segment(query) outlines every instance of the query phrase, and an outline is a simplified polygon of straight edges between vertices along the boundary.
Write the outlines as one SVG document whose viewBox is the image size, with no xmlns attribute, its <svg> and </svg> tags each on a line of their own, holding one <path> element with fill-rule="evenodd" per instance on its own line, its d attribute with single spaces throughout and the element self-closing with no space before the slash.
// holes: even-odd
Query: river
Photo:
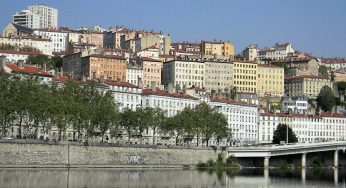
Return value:
<svg viewBox="0 0 346 188">
<path fill-rule="evenodd" d="M 299 169 L 293 170 L 271 169 L 270 170 L 258 169 L 246 169 L 226 171 L 204 171 L 192 170 L 170 169 L 0 169 L 0 188 L 46 188 L 50 187 L 63 188 L 75 188 L 124 187 L 138 187 L 157 188 L 161 187 L 170 188 L 189 188 L 224 187 L 247 188 L 254 188 L 281 187 L 285 188 L 312 187 L 316 188 L 335 187 L 345 187 L 346 169 L 341 169 L 335 170 L 330 168 L 328 169 L 309 169 L 303 170 Z"/>
</svg>

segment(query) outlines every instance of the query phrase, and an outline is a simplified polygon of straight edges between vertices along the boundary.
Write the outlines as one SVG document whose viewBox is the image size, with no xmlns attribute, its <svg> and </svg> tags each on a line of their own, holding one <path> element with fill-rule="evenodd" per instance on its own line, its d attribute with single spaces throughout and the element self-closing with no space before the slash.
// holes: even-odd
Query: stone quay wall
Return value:
<svg viewBox="0 0 346 188">
<path fill-rule="evenodd" d="M 195 165 L 199 162 L 205 162 L 210 159 L 216 160 L 218 154 L 222 152 L 221 150 L 209 147 L 200 148 L 196 147 L 179 147 L 165 146 L 127 145 L 99 144 L 90 144 L 88 147 L 81 143 L 71 143 L 63 142 L 59 143 L 38 141 L 16 140 L 0 140 L 0 167 L 157 167 L 180 167 L 183 165 Z"/>
</svg>

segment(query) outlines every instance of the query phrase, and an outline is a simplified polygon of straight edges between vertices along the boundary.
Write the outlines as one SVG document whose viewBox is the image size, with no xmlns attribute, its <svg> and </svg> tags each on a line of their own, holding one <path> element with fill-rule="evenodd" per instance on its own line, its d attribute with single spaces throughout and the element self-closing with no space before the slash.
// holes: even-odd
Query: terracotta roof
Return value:
<svg viewBox="0 0 346 188">
<path fill-rule="evenodd" d="M 53 77 L 52 80 L 55 81 L 67 82 L 69 80 L 67 76 L 59 76 L 57 77 Z"/>
<path fill-rule="evenodd" d="M 118 48 L 102 48 L 104 52 L 105 51 L 110 51 L 125 52 L 131 52 L 131 50 Z"/>
<path fill-rule="evenodd" d="M 201 88 L 198 86 L 196 87 L 192 88 L 194 87 L 186 88 L 189 89 L 194 89 L 196 92 L 201 91 L 206 91 L 206 90 Z"/>
<path fill-rule="evenodd" d="M 328 64 L 335 64 L 342 63 L 346 63 L 346 59 L 344 58 L 323 58 L 322 57 L 321 62 Z"/>
<path fill-rule="evenodd" d="M 273 114 L 275 113 L 264 112 L 266 113 L 260 113 L 261 116 L 270 116 L 285 117 L 308 118 L 318 118 L 320 119 L 324 117 L 339 118 L 346 118 L 346 116 L 342 114 L 338 114 L 326 112 L 321 112 L 320 116 L 308 114 L 293 114 L 283 113 L 279 113 Z"/>
<path fill-rule="evenodd" d="M 37 75 L 49 77 L 50 77 L 54 76 L 49 73 L 44 71 L 41 71 L 41 68 L 32 66 L 23 66 L 22 68 L 17 66 L 13 64 L 8 64 L 4 65 L 6 66 L 12 70 L 12 72 L 19 73 L 35 74 Z"/>
<path fill-rule="evenodd" d="M 327 78 L 322 76 L 314 75 L 302 75 L 300 76 L 287 76 L 286 75 L 285 80 L 294 79 L 306 78 L 317 79 L 329 79 Z"/>
<path fill-rule="evenodd" d="M 134 88 L 138 88 L 138 87 L 128 82 L 116 81 L 110 80 L 106 80 L 104 83 L 108 85 L 117 86 L 125 87 Z"/>
<path fill-rule="evenodd" d="M 323 112 L 321 112 L 320 116 L 323 117 L 329 117 L 334 118 L 332 117 L 337 118 L 346 118 L 346 116 L 342 114 L 338 113 Z"/>
<path fill-rule="evenodd" d="M 176 93 L 178 94 L 173 93 L 169 93 L 169 92 L 165 90 L 161 90 L 158 88 L 157 87 L 155 92 L 150 89 L 143 89 L 142 92 L 143 95 L 155 95 L 171 97 L 177 98 L 181 98 L 194 100 L 198 100 L 198 99 L 189 95 L 181 93 Z"/>
<path fill-rule="evenodd" d="M 124 57 L 116 55 L 112 55 L 100 54 L 93 54 L 89 56 L 91 57 L 104 58 L 111 59 L 115 59 L 126 60 Z"/>
<path fill-rule="evenodd" d="M 249 106 L 258 106 L 256 105 L 252 105 L 242 101 L 238 101 L 233 99 L 225 98 L 214 98 L 210 99 L 210 102 L 217 102 L 221 103 L 234 104 Z"/>
<path fill-rule="evenodd" d="M 10 54 L 14 54 L 29 55 L 43 55 L 39 52 L 33 52 L 25 51 L 9 50 L 0 50 L 0 53 Z"/>
<path fill-rule="evenodd" d="M 163 62 L 161 61 L 156 59 L 145 57 L 141 57 L 141 60 L 145 61 L 158 62 Z"/>
<path fill-rule="evenodd" d="M 283 69 L 284 68 L 276 65 L 266 64 L 258 64 L 258 67 L 266 67 L 275 68 L 279 68 Z"/>
</svg>

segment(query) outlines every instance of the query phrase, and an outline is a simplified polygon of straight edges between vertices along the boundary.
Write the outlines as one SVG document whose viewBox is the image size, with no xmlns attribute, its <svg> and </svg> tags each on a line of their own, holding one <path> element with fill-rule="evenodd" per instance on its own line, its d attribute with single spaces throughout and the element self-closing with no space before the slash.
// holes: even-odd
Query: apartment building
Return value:
<svg viewBox="0 0 346 188">
<path fill-rule="evenodd" d="M 218 91 L 220 88 L 223 92 L 226 88 L 231 88 L 233 85 L 233 64 L 229 62 L 210 62 L 206 61 L 205 63 L 204 61 L 205 71 L 205 84 L 204 86 L 208 93 L 212 90 Z"/>
<path fill-rule="evenodd" d="M 163 84 L 167 86 L 170 82 L 171 83 L 175 86 L 179 85 L 180 86 L 193 87 L 191 86 L 200 87 L 204 87 L 205 85 L 205 65 L 203 62 L 190 60 L 170 60 L 172 61 L 165 62 L 163 65 Z"/>
<path fill-rule="evenodd" d="M 257 67 L 257 74 L 258 72 L 257 79 L 257 93 L 260 97 L 267 96 L 281 97 L 284 96 L 284 68 L 277 66 L 270 65 L 266 64 L 258 64 Z"/>
<path fill-rule="evenodd" d="M 92 54 L 92 55 L 84 57 L 81 58 L 81 69 L 82 75 L 86 77 L 88 79 L 107 79 L 119 81 L 126 81 L 126 59 L 120 56 L 110 55 L 96 54 Z"/>
<path fill-rule="evenodd" d="M 258 72 L 257 66 L 259 66 L 255 63 L 250 62 L 234 61 L 233 64 L 233 69 L 234 69 L 233 73 L 234 77 L 233 79 L 234 85 L 237 89 L 238 92 L 244 92 L 257 93 L 257 77 L 258 75 L 257 70 Z"/>
<path fill-rule="evenodd" d="M 146 57 L 142 57 L 141 56 L 140 61 L 143 67 L 143 83 L 145 88 L 151 87 L 151 86 L 153 82 L 157 85 L 155 86 L 160 86 L 161 84 L 161 78 L 162 74 L 161 74 L 163 66 L 163 64 L 160 60 L 148 58 Z"/>
<path fill-rule="evenodd" d="M 34 33 L 35 35 L 39 35 L 46 39 L 50 39 L 51 40 L 53 44 L 52 43 L 53 52 L 63 52 L 67 51 L 68 47 L 68 31 L 60 30 L 40 29 L 42 30 L 35 30 Z"/>
<path fill-rule="evenodd" d="M 230 99 L 214 98 L 210 100 L 209 104 L 223 114 L 224 114 L 227 119 L 229 127 L 231 131 L 232 135 L 231 145 L 244 145 L 253 144 L 257 143 L 258 139 L 258 110 L 257 105 L 249 105 L 243 102 L 237 101 Z M 228 145 L 224 139 L 222 145 Z M 216 140 L 211 140 L 214 141 Z"/>
<path fill-rule="evenodd" d="M 201 47 L 202 55 L 214 55 L 221 56 L 234 57 L 234 45 L 229 42 L 221 41 L 202 41 L 201 43 Z"/>
<path fill-rule="evenodd" d="M 306 75 L 302 76 L 285 77 L 284 83 L 285 85 L 285 94 L 290 97 L 300 96 L 304 96 L 310 98 L 317 98 L 318 95 L 320 91 L 323 86 L 329 86 L 333 91 L 333 84 L 329 79 L 322 76 Z"/>
<path fill-rule="evenodd" d="M 0 44 L 7 44 L 21 48 L 24 47 L 30 47 L 38 49 L 41 53 L 46 55 L 51 56 L 53 51 L 53 44 L 51 40 L 49 39 L 42 39 L 42 38 L 27 36 L 29 37 L 0 37 Z"/>
</svg>

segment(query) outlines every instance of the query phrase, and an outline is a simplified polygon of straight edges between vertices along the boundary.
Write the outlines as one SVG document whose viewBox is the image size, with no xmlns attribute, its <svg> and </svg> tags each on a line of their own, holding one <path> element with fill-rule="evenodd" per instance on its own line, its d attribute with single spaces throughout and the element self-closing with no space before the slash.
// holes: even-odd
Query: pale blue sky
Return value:
<svg viewBox="0 0 346 188">
<path fill-rule="evenodd" d="M 251 43 L 256 43 L 263 47 L 270 47 L 276 42 L 291 42 L 296 50 L 314 53 L 316 56 L 331 57 L 346 57 L 346 0 L 225 0 L 111 0 L 0 0 L 0 28 L 3 29 L 11 20 L 13 13 L 21 10 L 32 4 L 44 3 L 59 10 L 59 25 L 73 27 L 100 25 L 105 28 L 118 25 L 122 25 L 135 29 L 139 29 L 139 16 L 141 20 L 140 29 L 152 29 L 171 34 L 173 41 L 223 40 L 228 40 L 234 44 L 237 52 L 238 52 Z"/>
</svg>

